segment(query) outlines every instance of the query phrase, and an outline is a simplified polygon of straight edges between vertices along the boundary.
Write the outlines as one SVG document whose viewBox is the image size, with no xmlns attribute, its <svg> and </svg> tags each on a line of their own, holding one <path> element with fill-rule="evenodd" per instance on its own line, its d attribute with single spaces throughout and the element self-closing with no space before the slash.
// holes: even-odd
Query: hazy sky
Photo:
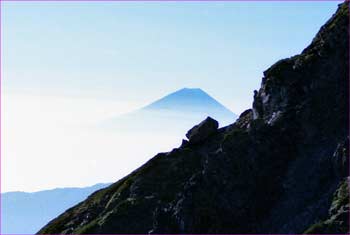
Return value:
<svg viewBox="0 0 350 235">
<path fill-rule="evenodd" d="M 135 109 L 178 89 L 185 87 L 200 87 L 237 114 L 251 106 L 253 90 L 259 88 L 262 72 L 278 60 L 300 53 L 310 42 L 318 30 L 335 11 L 339 2 L 282 2 L 92 2 L 2 2 L 2 39 L 2 191 L 25 190 L 30 191 L 61 186 L 78 186 L 116 180 L 160 150 L 164 151 L 173 145 L 174 138 L 149 149 L 129 150 L 132 143 L 121 152 L 115 153 L 115 141 L 119 138 L 110 134 L 93 132 L 85 127 L 96 122 Z M 123 156 L 140 156 L 123 165 L 119 165 Z"/>
</svg>

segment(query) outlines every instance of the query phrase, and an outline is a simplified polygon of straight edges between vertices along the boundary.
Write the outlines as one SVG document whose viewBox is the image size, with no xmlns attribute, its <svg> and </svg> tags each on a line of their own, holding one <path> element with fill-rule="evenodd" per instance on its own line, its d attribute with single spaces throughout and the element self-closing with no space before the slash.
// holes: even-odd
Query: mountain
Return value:
<svg viewBox="0 0 350 235">
<path fill-rule="evenodd" d="M 160 234 L 164 233 L 199 234 L 207 233 L 282 234 L 322 233 L 332 234 L 349 232 L 349 91 L 349 9 L 348 2 L 340 5 L 336 13 L 320 30 L 309 46 L 298 55 L 279 61 L 264 72 L 261 87 L 255 94 L 252 108 L 242 113 L 236 122 L 223 128 L 218 128 L 218 124 L 213 118 L 208 118 L 191 129 L 186 135 L 190 139 L 168 153 L 160 153 L 138 169 L 107 188 L 96 192 L 52 221 L 38 232 L 47 234 L 70 233 L 78 234 L 147 233 Z"/>
<path fill-rule="evenodd" d="M 111 184 L 97 184 L 90 187 L 80 188 L 61 188 L 50 190 L 41 191 L 33 193 L 19 192 L 10 192 L 1 194 L 1 220 L 2 224 L 1 231 L 2 234 L 33 234 L 51 220 L 67 209 L 83 200 L 94 191 L 108 186 Z"/>
<path fill-rule="evenodd" d="M 237 117 L 237 116 L 200 88 L 183 88 L 168 95 L 142 108 L 130 113 L 125 114 L 110 120 L 104 125 L 107 128 L 128 131 L 134 131 L 138 132 L 142 131 L 147 132 L 151 131 L 170 132 L 182 133 L 206 117 L 211 116 L 218 120 L 222 126 L 233 122 Z"/>
<path fill-rule="evenodd" d="M 200 88 L 183 88 L 164 97 L 141 109 L 147 111 L 154 111 L 161 110 L 173 112 L 194 113 L 208 113 L 212 112 L 214 116 L 221 117 L 231 117 L 235 115 L 224 106 Z"/>
</svg>

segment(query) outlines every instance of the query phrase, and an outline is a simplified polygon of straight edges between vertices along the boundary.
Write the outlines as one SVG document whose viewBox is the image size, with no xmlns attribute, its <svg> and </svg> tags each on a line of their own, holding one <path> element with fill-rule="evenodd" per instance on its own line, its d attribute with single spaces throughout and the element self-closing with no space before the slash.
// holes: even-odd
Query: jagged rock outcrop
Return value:
<svg viewBox="0 0 350 235">
<path fill-rule="evenodd" d="M 314 232 L 321 233 L 347 233 L 349 229 L 349 204 L 346 178 L 349 174 L 348 157 L 349 115 L 349 8 L 344 2 L 339 8 L 334 16 L 323 26 L 310 45 L 299 55 L 280 61 L 264 72 L 261 88 L 254 95 L 253 108 L 244 112 L 234 124 L 220 129 L 197 144 L 186 143 L 168 153 L 160 153 L 134 172 L 107 188 L 96 192 L 83 202 L 68 210 L 39 231 L 39 233 L 156 233 L 304 233 Z"/>
</svg>

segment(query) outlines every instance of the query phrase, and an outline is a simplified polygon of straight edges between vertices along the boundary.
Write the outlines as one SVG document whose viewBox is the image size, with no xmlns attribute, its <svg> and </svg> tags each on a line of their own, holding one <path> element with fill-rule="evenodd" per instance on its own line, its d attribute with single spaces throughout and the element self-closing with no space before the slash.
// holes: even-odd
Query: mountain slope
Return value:
<svg viewBox="0 0 350 235">
<path fill-rule="evenodd" d="M 2 234 L 32 234 L 39 230 L 43 226 L 51 220 L 67 209 L 83 200 L 94 191 L 109 186 L 109 184 L 97 184 L 93 186 L 82 188 L 61 188 L 50 190 L 41 191 L 33 193 L 19 192 L 10 192 L 1 194 L 1 209 L 2 217 L 1 230 Z"/>
<path fill-rule="evenodd" d="M 349 6 L 343 3 L 332 18 L 323 26 L 310 45 L 301 54 L 278 62 L 264 72 L 261 88 L 255 92 L 253 108 L 244 112 L 234 124 L 220 129 L 215 129 L 217 125 L 212 119 L 207 119 L 188 133 L 189 141 L 168 153 L 160 153 L 144 165 L 108 188 L 96 192 L 83 202 L 68 210 L 39 231 L 39 233 L 169 233 L 301 233 L 306 232 L 333 233 L 345 233 L 349 231 L 349 202 L 348 198 L 349 154 L 348 147 L 349 93 Z"/>
</svg>

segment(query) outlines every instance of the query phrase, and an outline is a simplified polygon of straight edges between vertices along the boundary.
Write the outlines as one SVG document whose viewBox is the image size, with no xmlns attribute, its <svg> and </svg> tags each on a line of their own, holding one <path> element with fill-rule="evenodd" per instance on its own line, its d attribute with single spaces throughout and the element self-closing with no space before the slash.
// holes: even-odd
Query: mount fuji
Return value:
<svg viewBox="0 0 350 235">
<path fill-rule="evenodd" d="M 155 101 L 150 104 L 132 112 L 107 120 L 108 126 L 122 131 L 141 131 L 174 132 L 182 133 L 209 116 L 217 120 L 220 124 L 220 126 L 224 126 L 235 121 L 238 115 L 235 114 L 200 88 L 183 88 L 167 95 Z"/>
</svg>

